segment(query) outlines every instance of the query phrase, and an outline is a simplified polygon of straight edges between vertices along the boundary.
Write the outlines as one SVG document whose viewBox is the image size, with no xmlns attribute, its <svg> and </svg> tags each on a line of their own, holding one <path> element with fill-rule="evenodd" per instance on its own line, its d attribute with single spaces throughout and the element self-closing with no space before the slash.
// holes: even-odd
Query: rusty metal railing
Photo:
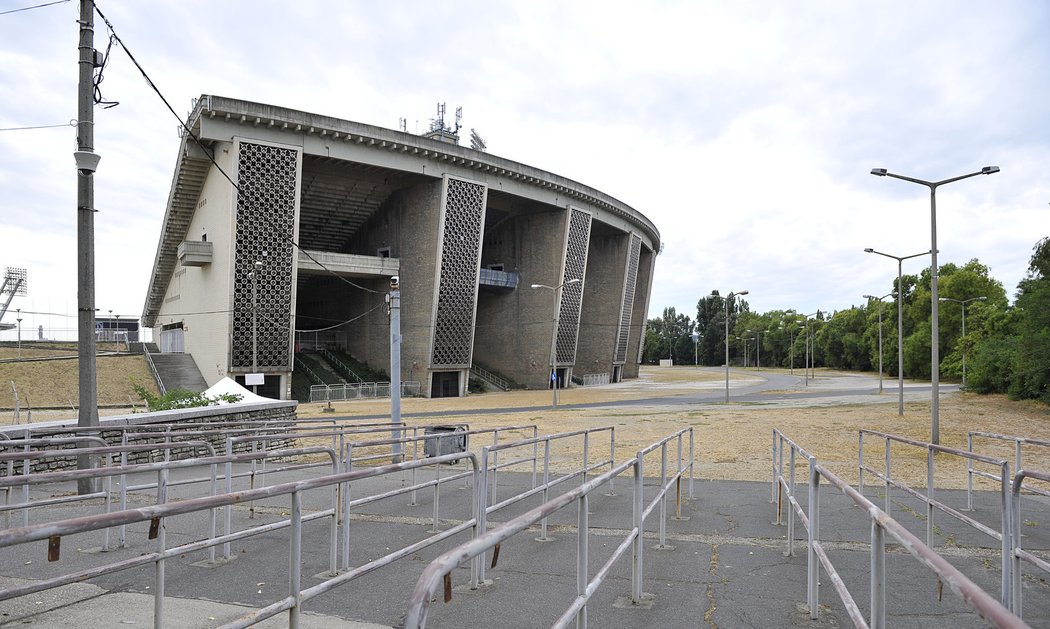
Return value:
<svg viewBox="0 0 1050 629">
<path fill-rule="evenodd" d="M 0 549 L 26 543 L 48 540 L 49 561 L 60 560 L 62 538 L 71 535 L 150 521 L 150 538 L 156 540 L 157 548 L 153 552 L 28 584 L 0 590 L 0 601 L 144 565 L 154 564 L 154 627 L 163 626 L 165 587 L 165 561 L 184 554 L 214 547 L 229 540 L 231 536 L 212 537 L 169 548 L 166 544 L 165 519 L 185 514 L 218 509 L 247 501 L 289 496 L 291 501 L 290 517 L 277 523 L 236 532 L 232 537 L 239 539 L 281 528 L 289 529 L 289 596 L 251 612 L 224 626 L 228 629 L 246 627 L 287 610 L 289 626 L 298 626 L 301 604 L 340 585 L 466 530 L 476 530 L 477 520 L 476 514 L 456 526 L 350 570 L 336 574 L 313 586 L 304 588 L 301 579 L 302 549 L 302 524 L 318 514 L 303 515 L 302 493 L 402 471 L 410 468 L 453 462 L 466 458 L 474 461 L 473 468 L 477 474 L 477 457 L 470 453 L 456 453 L 433 458 L 340 473 L 244 491 L 188 499 L 181 501 L 10 529 L 0 530 Z M 62 473 L 74 481 L 78 476 L 96 474 L 99 470 L 76 470 Z M 226 460 L 226 455 L 197 460 L 208 462 Z M 170 465 L 187 465 L 193 461 L 172 461 Z M 346 522 L 345 507 L 336 507 Z M 234 455 L 246 461 L 251 454 Z M 154 467 L 165 464 L 151 463 L 143 466 Z"/>
<path fill-rule="evenodd" d="M 945 583 L 981 617 L 996 627 L 1026 627 L 1023 621 L 999 601 L 975 584 L 961 572 L 858 491 L 819 463 L 817 458 L 774 429 L 774 473 L 777 486 L 788 491 L 789 503 L 798 513 L 807 533 L 807 604 L 811 619 L 819 618 L 819 596 L 820 570 L 822 566 L 851 619 L 857 627 L 872 627 L 880 629 L 886 627 L 887 574 L 885 557 L 887 536 L 894 539 L 907 551 L 936 574 L 940 582 Z M 867 620 L 836 570 L 820 541 L 821 480 L 829 482 L 865 511 L 871 520 L 870 607 Z M 798 455 L 804 457 L 808 470 L 808 502 L 804 511 L 795 496 L 794 469 Z M 782 461 L 785 446 L 791 450 L 791 480 L 783 478 L 783 466 L 776 461 Z M 788 535 L 789 554 L 793 543 L 793 534 Z M 782 501 L 777 499 L 778 525 Z M 1011 534 L 1007 531 L 1006 536 L 1009 541 Z"/>
<path fill-rule="evenodd" d="M 969 431 L 968 436 L 968 452 L 974 452 L 974 437 L 997 441 L 1004 441 L 1014 444 L 1014 470 L 1020 470 L 1024 468 L 1022 457 L 1023 447 L 1050 448 L 1050 441 L 1019 436 L 1007 435 L 981 431 Z M 967 493 L 968 509 L 972 509 L 973 476 L 996 479 L 997 477 L 982 470 L 973 469 L 972 462 L 968 462 Z M 1021 490 L 1045 496 L 1050 496 L 1050 491 L 1035 487 L 1026 487 Z"/>
<path fill-rule="evenodd" d="M 1011 558 L 1012 598 L 1011 609 L 1018 617 L 1022 617 L 1023 602 L 1022 597 L 1023 581 L 1022 560 L 1026 561 L 1040 569 L 1045 573 L 1050 574 L 1050 562 L 1024 549 L 1021 542 L 1022 536 L 1021 496 L 1022 489 L 1028 491 L 1032 488 L 1023 486 L 1023 479 L 1028 478 L 1050 483 L 1050 473 L 1038 471 L 1021 469 L 1015 474 L 1011 486 L 1013 512 L 1012 517 L 1012 537 Z"/>
<path fill-rule="evenodd" d="M 885 494 L 885 513 L 890 514 L 891 488 L 897 488 L 925 503 L 926 545 L 933 547 L 935 512 L 940 511 L 999 541 L 1001 552 L 1001 583 L 1000 602 L 1004 605 L 1010 605 L 1010 520 L 1011 516 L 1010 473 L 1007 461 L 941 445 L 875 431 L 859 430 L 858 468 L 858 489 L 863 495 L 864 487 L 864 473 L 868 472 L 883 481 Z M 999 468 L 1000 500 L 1000 528 L 997 530 L 969 516 L 937 499 L 934 478 L 936 453 L 959 457 L 967 461 L 967 465 L 978 462 Z M 924 493 L 892 477 L 891 445 L 895 443 L 925 449 L 927 461 L 927 481 Z M 866 434 L 884 441 L 884 470 L 880 472 L 864 464 L 864 438 Z"/>
<path fill-rule="evenodd" d="M 634 458 L 619 464 L 579 486 L 544 503 L 486 532 L 480 530 L 477 537 L 439 556 L 425 568 L 412 593 L 404 625 L 405 629 L 421 629 L 425 627 L 433 595 L 443 581 L 445 602 L 450 602 L 452 593 L 451 572 L 467 560 L 471 565 L 471 587 L 477 587 L 474 572 L 487 551 L 494 550 L 493 563 L 498 557 L 500 544 L 556 512 L 571 505 L 578 505 L 577 538 L 577 595 L 570 606 L 551 626 L 563 629 L 575 620 L 577 627 L 587 628 L 587 603 L 604 581 L 617 561 L 629 551 L 633 551 L 632 572 L 632 602 L 641 603 L 641 587 L 644 568 L 642 551 L 646 517 L 663 502 L 672 486 L 680 488 L 685 472 L 692 473 L 693 461 L 683 462 L 675 474 L 662 483 L 656 495 L 648 505 L 644 506 L 643 460 L 645 456 L 659 448 L 662 453 L 662 468 L 666 468 L 666 446 L 676 439 L 681 453 L 683 435 L 688 434 L 692 444 L 692 428 L 685 428 L 637 452 Z M 633 472 L 633 526 L 608 559 L 593 576 L 589 576 L 589 546 L 590 512 L 589 495 L 629 470 Z M 479 517 L 485 509 L 478 508 Z"/>
</svg>

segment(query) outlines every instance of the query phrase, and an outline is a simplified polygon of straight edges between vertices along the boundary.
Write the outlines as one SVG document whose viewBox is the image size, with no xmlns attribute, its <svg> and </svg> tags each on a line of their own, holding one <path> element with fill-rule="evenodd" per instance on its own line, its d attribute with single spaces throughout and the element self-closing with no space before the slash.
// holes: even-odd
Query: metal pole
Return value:
<svg viewBox="0 0 1050 629">
<path fill-rule="evenodd" d="M 257 261 L 255 265 L 255 270 L 251 273 L 252 281 L 252 302 L 251 306 L 252 312 L 251 324 L 252 328 L 252 373 L 254 378 L 258 371 L 257 348 L 257 299 L 258 273 L 261 263 Z M 252 392 L 257 395 L 257 384 L 252 384 Z"/>
<path fill-rule="evenodd" d="M 930 185 L 931 215 L 931 388 L 931 442 L 939 445 L 939 312 L 937 250 L 936 233 L 936 185 Z"/>
<path fill-rule="evenodd" d="M 390 356 L 391 398 L 391 422 L 397 426 L 397 430 L 392 431 L 394 462 L 401 462 L 400 458 L 402 446 L 399 441 L 402 437 L 400 426 L 402 422 L 401 415 L 401 364 L 400 345 L 401 341 L 400 320 L 400 294 L 398 278 L 391 278 L 391 290 L 389 294 L 390 316 Z"/>
<path fill-rule="evenodd" d="M 725 308 L 725 403 L 729 403 L 729 301 L 732 297 L 732 293 L 726 297 L 724 304 Z"/>
<path fill-rule="evenodd" d="M 562 286 L 558 285 L 553 292 L 554 297 L 553 324 L 550 358 L 551 370 L 552 402 L 552 407 L 557 407 L 558 403 L 558 385 L 556 359 L 556 345 L 559 321 L 559 317 L 560 293 Z"/>
<path fill-rule="evenodd" d="M 961 304 L 961 318 L 963 342 L 965 343 L 966 329 L 965 321 L 966 309 L 966 303 L 964 300 Z M 964 344 L 962 358 L 962 385 L 965 389 L 966 383 L 966 353 L 965 344 Z"/>
<path fill-rule="evenodd" d="M 761 330 L 756 332 L 756 368 L 761 369 L 760 353 L 761 347 Z"/>
<path fill-rule="evenodd" d="M 89 168 L 78 168 L 77 184 L 78 282 L 78 364 L 79 394 L 78 427 L 98 427 L 95 320 L 94 249 L 93 235 L 94 231 L 93 165 Z M 93 153 L 93 98 L 94 80 L 93 18 L 94 6 L 93 0 L 81 0 L 80 6 L 77 148 L 78 153 Z M 80 479 L 78 483 L 78 494 L 94 493 L 97 483 L 94 479 Z M 90 455 L 78 455 L 77 469 L 89 469 L 92 463 Z"/>
<path fill-rule="evenodd" d="M 878 316 L 879 338 L 879 342 L 878 346 L 879 350 L 879 387 L 878 392 L 881 396 L 883 392 L 883 340 L 882 317 L 882 312 L 883 308 L 882 303 L 880 299 L 879 304 Z"/>
<path fill-rule="evenodd" d="M 903 258 L 898 258 L 897 306 L 898 314 L 898 331 L 897 335 L 898 345 L 898 415 L 903 417 L 904 413 L 904 396 L 903 389 L 904 383 L 903 368 L 904 364 L 903 357 L 903 325 L 902 302 L 903 297 L 902 276 L 902 264 Z"/>
</svg>

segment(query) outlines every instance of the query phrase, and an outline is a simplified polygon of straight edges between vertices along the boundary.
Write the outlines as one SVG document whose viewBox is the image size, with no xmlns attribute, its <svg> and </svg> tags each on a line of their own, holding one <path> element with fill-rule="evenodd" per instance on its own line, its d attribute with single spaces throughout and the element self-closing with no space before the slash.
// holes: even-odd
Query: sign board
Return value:
<svg viewBox="0 0 1050 629">
<path fill-rule="evenodd" d="M 265 385 L 265 374 L 261 373 L 249 373 L 245 375 L 245 386 L 261 385 Z"/>
</svg>

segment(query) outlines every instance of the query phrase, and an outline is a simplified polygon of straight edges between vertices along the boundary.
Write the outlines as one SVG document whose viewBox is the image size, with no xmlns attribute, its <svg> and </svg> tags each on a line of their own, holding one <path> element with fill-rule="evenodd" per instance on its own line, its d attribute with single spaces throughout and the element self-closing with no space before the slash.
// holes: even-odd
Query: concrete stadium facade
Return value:
<svg viewBox="0 0 1050 629">
<path fill-rule="evenodd" d="M 559 383 L 587 375 L 612 381 L 636 377 L 660 232 L 644 215 L 604 193 L 555 174 L 449 142 L 448 134 L 433 138 L 257 103 L 206 95 L 197 100 L 186 125 L 200 141 L 183 134 L 142 317 L 163 350 L 190 353 L 208 384 L 254 372 L 267 374 L 261 393 L 287 399 L 297 350 L 333 346 L 372 366 L 390 371 L 390 321 L 386 305 L 393 275 L 400 277 L 401 379 L 419 382 L 426 396 L 465 395 L 470 368 L 482 367 L 526 388 L 549 388 L 551 344 L 555 349 Z M 562 289 L 530 289 L 533 283 Z M 557 307 L 556 344 L 552 334 Z"/>
</svg>

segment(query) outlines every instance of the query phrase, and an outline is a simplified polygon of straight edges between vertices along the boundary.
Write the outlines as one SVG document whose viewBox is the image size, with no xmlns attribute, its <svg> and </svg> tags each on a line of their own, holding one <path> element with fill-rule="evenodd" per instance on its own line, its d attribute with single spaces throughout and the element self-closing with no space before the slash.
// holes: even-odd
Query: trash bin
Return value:
<svg viewBox="0 0 1050 629">
<path fill-rule="evenodd" d="M 425 427 L 424 450 L 425 456 L 432 457 L 455 453 L 461 453 L 467 451 L 467 426 L 461 425 L 454 426 L 446 425 L 436 425 Z"/>
</svg>

